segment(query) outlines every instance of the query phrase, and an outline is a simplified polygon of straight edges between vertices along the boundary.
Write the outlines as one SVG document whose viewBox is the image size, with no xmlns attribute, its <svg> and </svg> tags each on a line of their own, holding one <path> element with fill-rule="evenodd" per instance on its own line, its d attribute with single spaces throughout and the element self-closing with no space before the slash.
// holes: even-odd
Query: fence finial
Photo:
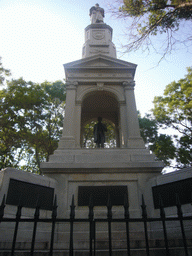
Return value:
<svg viewBox="0 0 192 256">
<path fill-rule="evenodd" d="M 52 209 L 52 218 L 56 218 L 57 216 L 57 206 L 58 208 L 57 203 L 57 195 L 55 195 L 55 196 Z"/>
<path fill-rule="evenodd" d="M 181 206 L 180 199 L 178 193 L 176 193 L 176 206 Z"/>
<path fill-rule="evenodd" d="M 5 201 L 5 194 L 4 194 L 1 205 L 0 206 L 0 221 L 2 219 L 4 215 Z"/>
<path fill-rule="evenodd" d="M 93 197 L 91 193 L 89 201 L 89 219 L 93 219 L 94 214 L 93 209 L 94 205 L 93 204 Z"/>
<path fill-rule="evenodd" d="M 176 201 L 177 213 L 179 218 L 182 219 L 183 213 L 182 212 L 180 200 L 179 196 L 176 192 Z"/>
<path fill-rule="evenodd" d="M 70 208 L 71 208 L 70 217 L 72 219 L 74 219 L 75 215 L 75 209 L 74 198 L 74 194 L 72 197 L 72 202 Z"/>
<path fill-rule="evenodd" d="M 107 204 L 108 214 L 107 215 L 108 219 L 111 219 L 112 217 L 112 209 L 111 211 L 112 207 L 111 198 L 109 192 L 108 195 L 108 199 Z"/>
<path fill-rule="evenodd" d="M 127 194 L 125 192 L 124 197 L 124 215 L 125 219 L 128 219 L 129 217 L 129 206 Z"/>
<path fill-rule="evenodd" d="M 162 219 L 165 219 L 165 214 L 163 201 L 161 195 L 159 195 L 159 200 L 160 214 Z"/>
<path fill-rule="evenodd" d="M 143 194 L 142 195 L 142 205 L 141 206 L 142 210 L 142 214 L 143 218 L 147 218 L 147 214 L 146 207 Z"/>
<path fill-rule="evenodd" d="M 36 204 L 36 207 L 34 217 L 36 219 L 38 219 L 40 214 L 40 205 L 39 194 L 38 196 Z"/>
</svg>

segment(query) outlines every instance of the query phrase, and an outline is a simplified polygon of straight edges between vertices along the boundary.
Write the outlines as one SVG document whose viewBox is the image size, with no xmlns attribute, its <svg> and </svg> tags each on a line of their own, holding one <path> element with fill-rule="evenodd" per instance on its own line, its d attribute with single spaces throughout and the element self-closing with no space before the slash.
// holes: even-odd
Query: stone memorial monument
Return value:
<svg viewBox="0 0 192 256">
<path fill-rule="evenodd" d="M 58 148 L 50 158 L 48 162 L 41 163 L 42 176 L 17 170 L 13 168 L 8 168 L 0 172 L 0 201 L 6 196 L 6 218 L 15 216 L 15 210 L 20 201 L 23 206 L 22 214 L 24 218 L 32 217 L 38 200 L 41 205 L 41 218 L 51 217 L 51 213 L 53 198 L 57 195 L 58 208 L 57 218 L 70 218 L 71 200 L 74 195 L 75 218 L 89 218 L 89 210 L 90 194 L 94 208 L 94 218 L 106 218 L 106 207 L 109 194 L 111 199 L 113 218 L 124 218 L 123 204 L 126 196 L 129 206 L 130 218 L 141 218 L 141 199 L 143 194 L 147 207 L 148 217 L 159 217 L 159 192 L 164 197 L 167 209 L 166 214 L 172 217 L 175 213 L 174 202 L 170 199 L 175 193 L 179 194 L 182 204 L 186 204 L 184 210 L 187 216 L 191 216 L 190 199 L 190 193 L 192 181 L 191 168 L 171 174 L 161 175 L 163 164 L 154 157 L 145 146 L 140 134 L 134 91 L 135 83 L 134 78 L 136 70 L 136 64 L 116 59 L 116 49 L 112 41 L 112 28 L 104 22 L 104 10 L 97 4 L 90 9 L 91 24 L 85 28 L 85 42 L 83 46 L 82 59 L 64 65 L 66 80 L 66 103 L 62 137 L 59 142 Z M 54 247 L 57 255 L 68 255 L 69 244 L 69 223 L 62 223 L 58 221 L 55 226 Z M 76 222 L 73 234 L 76 251 L 80 249 L 80 254 L 74 255 L 84 255 L 85 249 L 89 247 L 89 223 Z M 134 243 L 136 255 L 144 255 L 140 249 L 144 240 L 143 223 L 130 223 L 129 232 L 130 238 Z M 28 223 L 21 225 L 17 238 L 18 246 L 25 255 L 24 249 L 28 249 L 31 239 L 32 227 Z M 10 249 L 10 245 L 15 228 L 5 222 L 0 225 L 0 248 Z M 45 227 L 43 223 L 38 223 L 37 247 L 45 249 L 50 240 L 50 225 Z M 96 239 L 106 253 L 108 239 L 106 222 L 97 223 Z M 96 144 L 96 148 L 85 148 L 83 141 L 85 126 L 94 121 L 95 123 L 93 137 Z M 125 223 L 113 223 L 113 241 L 121 249 L 125 235 Z M 105 123 L 113 124 L 115 136 L 116 148 L 104 148 L 106 128 Z M 148 229 L 151 239 L 163 238 L 158 236 L 162 228 L 160 224 L 148 223 Z M 169 223 L 169 237 L 177 237 L 179 227 Z M 188 225 L 187 234 L 191 235 L 191 225 Z M 117 254 L 125 255 L 125 250 Z"/>
<path fill-rule="evenodd" d="M 50 158 L 49 162 L 41 163 L 41 169 L 43 174 L 56 180 L 58 184 L 55 192 L 58 196 L 59 206 L 58 211 L 63 217 L 63 213 L 69 214 L 70 206 L 72 195 L 74 195 L 77 215 L 79 213 L 81 217 L 87 216 L 87 212 L 85 195 L 90 194 L 90 188 L 92 194 L 104 193 L 103 198 L 109 192 L 114 195 L 116 190 L 124 192 L 119 192 L 119 199 L 114 201 L 122 202 L 122 198 L 127 192 L 130 208 L 130 212 L 136 216 L 140 214 L 140 204 L 141 196 L 144 192 L 147 181 L 160 173 L 163 167 L 162 162 L 155 161 L 155 157 L 145 147 L 143 140 L 140 135 L 139 125 L 134 93 L 135 82 L 134 79 L 137 65 L 116 58 L 116 49 L 112 41 L 112 28 L 103 22 L 104 14 L 104 10 L 97 4 L 90 9 L 91 24 L 85 28 L 85 42 L 83 46 L 82 59 L 70 63 L 64 64 L 66 80 L 66 103 L 62 137 L 60 139 L 58 148 Z M 97 147 L 91 149 L 83 147 L 83 140 L 84 128 L 86 124 L 92 121 L 97 121 L 99 116 L 103 121 L 112 123 L 114 127 L 116 136 L 116 148 L 104 148 L 104 134 L 99 142 L 96 138 Z M 103 211 L 103 199 L 101 203 L 97 203 L 97 211 L 101 216 Z M 121 212 L 121 207 L 116 206 L 116 213 Z"/>
</svg>

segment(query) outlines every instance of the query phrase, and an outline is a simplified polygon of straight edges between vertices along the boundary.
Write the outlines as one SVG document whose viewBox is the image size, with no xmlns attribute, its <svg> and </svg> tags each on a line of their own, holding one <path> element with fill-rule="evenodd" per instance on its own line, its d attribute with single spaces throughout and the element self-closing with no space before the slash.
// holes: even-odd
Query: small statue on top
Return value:
<svg viewBox="0 0 192 256">
<path fill-rule="evenodd" d="M 98 4 L 98 3 L 94 5 L 96 6 L 91 7 L 89 15 L 90 15 L 91 23 L 92 24 L 99 23 L 103 23 L 104 13 L 104 9 L 98 6 L 100 5 Z"/>
</svg>

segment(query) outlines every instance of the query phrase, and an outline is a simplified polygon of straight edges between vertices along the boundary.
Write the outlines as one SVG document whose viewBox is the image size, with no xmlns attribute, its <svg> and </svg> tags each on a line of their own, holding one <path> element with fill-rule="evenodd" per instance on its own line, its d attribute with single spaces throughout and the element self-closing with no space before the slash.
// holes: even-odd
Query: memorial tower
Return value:
<svg viewBox="0 0 192 256">
<path fill-rule="evenodd" d="M 121 186 L 125 186 L 128 192 L 130 208 L 135 213 L 139 211 L 140 195 L 143 191 L 145 186 L 145 182 L 150 178 L 160 173 L 163 167 L 161 162 L 155 161 L 155 157 L 145 147 L 140 134 L 134 91 L 135 83 L 134 78 L 137 65 L 116 58 L 116 49 L 112 41 L 112 28 L 108 25 L 104 23 L 104 10 L 97 4 L 90 9 L 91 24 L 85 28 L 85 42 L 83 46 L 82 59 L 70 63 L 64 64 L 66 80 L 66 101 L 65 114 L 62 137 L 60 139 L 58 148 L 50 158 L 49 162 L 41 163 L 41 169 L 44 174 L 57 180 L 58 184 L 58 197 L 62 197 L 63 205 L 63 209 L 69 210 L 69 204 L 73 193 L 75 196 L 75 201 L 78 208 L 81 212 L 83 204 L 80 200 L 80 192 L 82 187 L 87 188 L 94 187 L 98 189 L 92 192 L 96 193 L 104 186 L 111 189 L 117 189 Z M 92 148 L 94 149 L 83 148 L 83 140 L 84 126 L 92 120 L 96 121 L 99 116 L 114 125 L 116 137 L 116 148 Z"/>
<path fill-rule="evenodd" d="M 115 255 L 128 255 L 131 248 L 131 255 L 142 255 L 150 250 L 153 254 L 163 255 L 164 242 L 168 256 L 168 241 L 174 255 L 181 255 L 181 244 L 179 239 L 181 231 L 186 254 L 187 248 L 182 216 L 187 217 L 186 222 L 191 214 L 191 205 L 185 205 L 183 216 L 178 198 L 182 198 L 182 204 L 190 203 L 190 196 L 192 179 L 191 168 L 171 174 L 157 176 L 163 168 L 162 162 L 156 161 L 154 155 L 147 150 L 140 135 L 134 92 L 136 65 L 116 58 L 116 50 L 112 40 L 112 28 L 104 23 L 104 10 L 97 4 L 90 9 L 91 24 L 85 28 L 85 41 L 83 48 L 82 59 L 64 65 L 66 77 L 66 103 L 62 137 L 59 142 L 58 148 L 50 158 L 49 162 L 41 163 L 41 170 L 45 176 L 41 176 L 11 168 L 0 171 L 0 211 L 2 216 L 0 228 L 0 241 L 1 252 L 13 254 L 15 249 L 27 255 L 31 251 L 33 255 L 34 245 L 37 254 L 47 254 L 50 247 L 49 255 L 92 255 L 93 250 L 98 255 L 111 255 L 113 250 Z M 85 148 L 83 144 L 84 128 L 87 123 L 98 120 L 96 128 L 97 134 L 101 123 L 101 118 L 106 122 L 113 124 L 116 137 L 116 148 L 101 147 Z M 175 217 L 177 209 L 173 207 L 176 202 L 179 218 L 174 222 L 168 224 L 166 229 L 165 221 L 169 220 L 162 215 L 160 220 L 158 207 L 160 199 L 160 194 L 165 203 L 166 216 Z M 191 225 L 187 221 L 186 232 L 191 237 Z M 55 201 L 52 209 L 54 195 L 57 195 L 58 209 Z M 6 193 L 6 206 L 4 215 L 5 199 Z M 15 219 L 15 211 L 18 204 L 17 213 Z M 142 214 L 142 222 L 134 219 L 140 219 Z M 141 199 L 144 194 L 145 202 Z M 90 198 L 92 203 L 89 208 Z M 108 203 L 108 212 L 106 207 Z"/>
</svg>

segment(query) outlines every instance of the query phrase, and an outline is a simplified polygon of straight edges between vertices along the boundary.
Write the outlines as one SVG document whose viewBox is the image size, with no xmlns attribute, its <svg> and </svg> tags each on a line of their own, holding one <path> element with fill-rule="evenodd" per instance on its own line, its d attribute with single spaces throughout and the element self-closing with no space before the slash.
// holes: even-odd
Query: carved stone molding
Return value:
<svg viewBox="0 0 192 256">
<path fill-rule="evenodd" d="M 123 86 L 125 90 L 134 90 L 135 85 L 135 81 L 125 81 L 124 83 L 123 81 Z"/>
<path fill-rule="evenodd" d="M 104 83 L 97 83 L 97 89 L 99 90 L 103 90 L 104 89 L 103 86 L 104 88 Z"/>
<path fill-rule="evenodd" d="M 105 38 L 105 30 L 93 30 L 93 38 L 97 40 L 101 40 Z"/>
<path fill-rule="evenodd" d="M 111 93 L 114 94 L 118 102 L 122 102 L 123 103 L 125 102 L 125 98 L 123 93 L 122 91 L 115 88 L 113 88 L 110 86 L 103 85 L 105 84 L 101 82 L 98 82 L 97 85 L 85 87 L 80 93 L 77 93 L 76 103 L 77 101 L 78 103 L 82 102 L 84 98 L 87 94 L 92 93 L 99 90 L 106 91 Z M 98 85 L 99 83 L 99 87 Z"/>
<path fill-rule="evenodd" d="M 68 90 L 72 90 L 77 88 L 78 84 L 78 82 L 76 81 L 67 81 L 66 84 L 66 89 Z"/>
</svg>

